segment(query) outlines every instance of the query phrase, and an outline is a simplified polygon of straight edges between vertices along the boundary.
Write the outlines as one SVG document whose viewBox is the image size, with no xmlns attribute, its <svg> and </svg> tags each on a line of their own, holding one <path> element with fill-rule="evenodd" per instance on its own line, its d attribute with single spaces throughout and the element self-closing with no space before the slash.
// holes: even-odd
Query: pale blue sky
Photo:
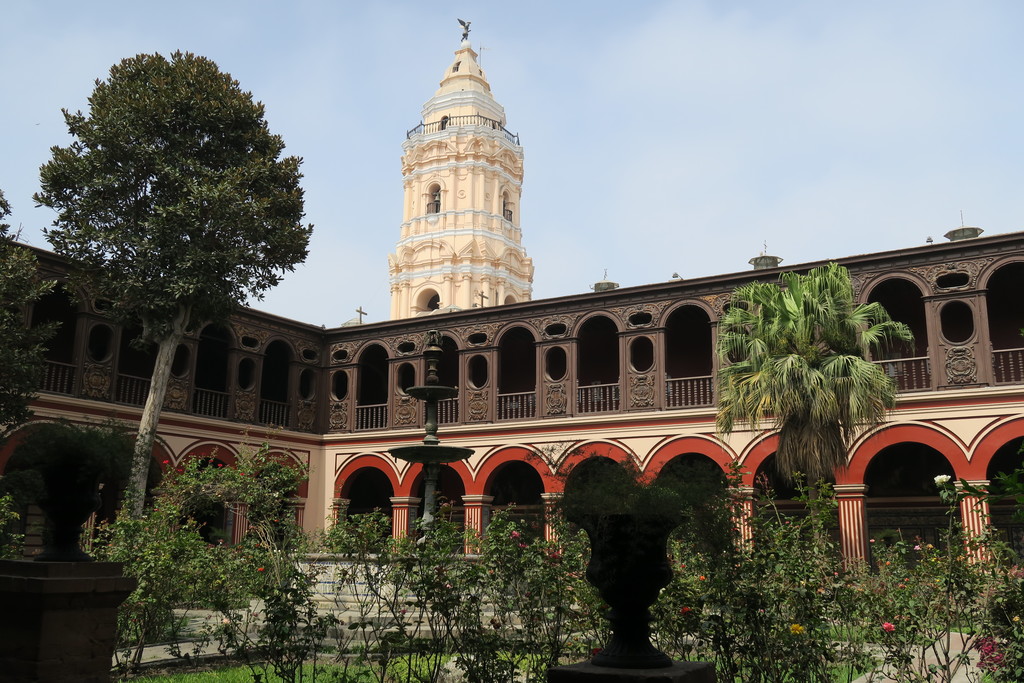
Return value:
<svg viewBox="0 0 1024 683">
<path fill-rule="evenodd" d="M 54 218 L 48 209 L 34 208 L 31 198 L 51 145 L 69 143 L 59 109 L 83 109 L 94 82 L 121 58 L 143 52 L 193 51 L 213 59 L 265 104 L 270 130 L 283 136 L 289 153 L 304 157 L 307 220 L 316 225 L 309 259 L 255 307 L 328 328 L 346 321 L 361 304 L 374 322 L 388 318 L 387 254 L 394 248 L 401 222 L 401 144 L 459 45 L 458 17 L 474 22 L 471 38 L 497 98 L 526 149 L 526 173 L 521 211 L 524 244 L 536 267 L 534 298 L 582 293 L 604 273 L 624 286 L 744 270 L 764 244 L 786 264 L 919 245 L 959 225 L 961 217 L 995 235 L 1024 228 L 1024 2 L 914 0 L 852 3 L 703 0 L 667 2 L 327 2 L 246 2 L 222 0 L 164 2 L 35 2 L 7 0 L 0 37 L 0 186 L 15 209 L 9 220 L 31 244 L 48 247 L 40 231 Z"/>
</svg>

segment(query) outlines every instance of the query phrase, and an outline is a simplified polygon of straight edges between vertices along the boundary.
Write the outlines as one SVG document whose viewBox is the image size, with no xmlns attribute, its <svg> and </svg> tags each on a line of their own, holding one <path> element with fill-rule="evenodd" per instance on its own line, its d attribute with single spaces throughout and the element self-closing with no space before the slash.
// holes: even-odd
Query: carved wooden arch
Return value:
<svg viewBox="0 0 1024 683">
<path fill-rule="evenodd" d="M 672 315 L 684 308 L 690 307 L 702 310 L 708 317 L 709 324 L 713 324 L 718 322 L 718 314 L 712 304 L 702 299 L 689 298 L 670 303 L 663 312 L 661 326 L 665 327 Z"/>
<path fill-rule="evenodd" d="M 374 469 L 381 471 L 388 479 L 392 488 L 392 495 L 397 497 L 399 486 L 399 477 L 392 460 L 386 458 L 376 453 L 364 453 L 348 460 L 339 468 L 335 476 L 334 487 L 334 496 L 339 498 L 344 497 L 345 487 L 351 478 L 361 470 Z"/>
<path fill-rule="evenodd" d="M 954 470 L 956 478 L 973 479 L 984 478 L 984 468 L 979 478 L 976 472 L 976 466 L 968 461 L 963 445 L 950 434 L 934 425 L 917 423 L 886 425 L 879 429 L 856 444 L 849 458 L 849 463 L 846 468 L 837 471 L 837 484 L 864 484 L 866 471 L 871 461 L 885 448 L 902 443 L 916 443 L 928 446 L 939 452 L 947 461 Z"/>
<path fill-rule="evenodd" d="M 615 313 L 608 309 L 596 309 L 598 310 L 589 311 L 578 317 L 568 336 L 578 339 L 581 331 L 588 321 L 598 317 L 603 317 L 612 321 L 615 326 L 617 334 L 621 335 L 626 329 L 624 322 Z"/>
<path fill-rule="evenodd" d="M 926 297 L 934 294 L 931 285 L 921 275 L 904 270 L 899 271 L 887 271 L 876 273 L 871 273 L 869 277 L 863 281 L 860 292 L 855 295 L 857 303 L 867 303 L 870 298 L 870 294 L 881 285 L 890 280 L 899 279 L 905 280 L 917 287 L 922 300 Z"/>
<path fill-rule="evenodd" d="M 1024 256 L 1018 254 L 1014 254 L 995 259 L 984 268 L 982 269 L 977 278 L 978 283 L 977 288 L 987 290 L 989 286 L 989 282 L 996 272 L 1006 266 L 1016 264 L 1024 264 Z"/>
<path fill-rule="evenodd" d="M 501 341 L 504 335 L 516 328 L 524 328 L 529 332 L 535 345 L 541 340 L 541 332 L 535 326 L 533 320 L 516 320 L 498 324 L 500 325 L 496 328 L 493 335 L 493 346 L 500 348 Z"/>
</svg>

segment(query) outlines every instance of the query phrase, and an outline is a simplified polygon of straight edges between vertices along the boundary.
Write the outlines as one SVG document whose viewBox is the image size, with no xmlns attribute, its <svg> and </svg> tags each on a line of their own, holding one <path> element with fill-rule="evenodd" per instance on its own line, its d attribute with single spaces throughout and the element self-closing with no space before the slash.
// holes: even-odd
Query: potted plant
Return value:
<svg viewBox="0 0 1024 683">
<path fill-rule="evenodd" d="M 75 425 L 62 421 L 31 426 L 23 441 L 15 448 L 7 468 L 8 472 L 22 471 L 35 475 L 38 481 L 36 501 L 50 522 L 51 528 L 42 553 L 36 557 L 36 561 L 73 562 L 93 561 L 91 557 L 80 549 L 79 542 L 82 526 L 100 505 L 99 485 L 102 478 L 125 479 L 133 447 L 132 437 L 122 429 L 109 425 Z"/>
<path fill-rule="evenodd" d="M 650 607 L 671 579 L 672 571 L 667 558 L 667 543 L 670 533 L 682 522 L 683 496 L 671 487 L 657 482 L 645 486 L 630 470 L 606 459 L 595 459 L 580 466 L 567 479 L 562 506 L 566 519 L 585 529 L 591 544 L 591 555 L 586 574 L 587 581 L 595 586 L 610 608 L 607 613 L 612 629 L 612 638 L 590 661 L 598 666 L 645 669 L 672 666 L 672 660 L 650 643 Z"/>
</svg>

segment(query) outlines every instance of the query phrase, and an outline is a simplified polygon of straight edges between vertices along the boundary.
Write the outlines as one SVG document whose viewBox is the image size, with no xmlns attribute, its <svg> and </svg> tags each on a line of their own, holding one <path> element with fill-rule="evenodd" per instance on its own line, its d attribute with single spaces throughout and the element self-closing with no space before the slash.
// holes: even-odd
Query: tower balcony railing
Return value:
<svg viewBox="0 0 1024 683">
<path fill-rule="evenodd" d="M 73 364 L 64 363 L 53 361 L 47 361 L 45 364 L 40 390 L 55 393 L 73 395 L 75 387 L 75 378 L 76 366 Z"/>
<path fill-rule="evenodd" d="M 497 420 L 505 420 L 530 419 L 536 416 L 536 395 L 534 391 L 516 393 L 498 394 L 497 399 Z"/>
<path fill-rule="evenodd" d="M 477 114 L 446 117 L 439 121 L 427 124 L 421 123 L 407 132 L 407 139 L 417 136 L 440 132 L 449 128 L 463 126 L 482 126 L 501 131 L 508 141 L 516 145 L 520 145 L 520 139 L 518 135 L 507 130 L 499 121 Z"/>
<path fill-rule="evenodd" d="M 883 369 L 888 376 L 893 379 L 899 392 L 905 392 L 927 390 L 931 388 L 931 375 L 930 360 L 927 356 L 911 358 L 876 361 Z"/>
<path fill-rule="evenodd" d="M 378 430 L 387 428 L 387 404 L 379 404 L 377 405 L 364 405 L 356 407 L 356 419 L 355 430 Z"/>
<path fill-rule="evenodd" d="M 206 389 L 196 388 L 193 393 L 192 410 L 194 414 L 220 418 L 227 418 L 228 413 L 229 393 Z M 274 424 L 283 424 L 276 421 Z"/>
<path fill-rule="evenodd" d="M 712 405 L 714 401 L 713 382 L 713 376 L 704 376 L 667 379 L 666 384 L 666 408 L 672 408 Z"/>
<path fill-rule="evenodd" d="M 1014 348 L 1012 349 L 992 350 L 993 378 L 995 384 L 1024 383 L 1024 348 Z"/>
<path fill-rule="evenodd" d="M 618 411 L 620 407 L 620 393 L 618 384 L 609 384 L 601 385 L 595 385 L 578 387 L 577 398 L 577 409 L 579 413 L 592 413 Z"/>
</svg>

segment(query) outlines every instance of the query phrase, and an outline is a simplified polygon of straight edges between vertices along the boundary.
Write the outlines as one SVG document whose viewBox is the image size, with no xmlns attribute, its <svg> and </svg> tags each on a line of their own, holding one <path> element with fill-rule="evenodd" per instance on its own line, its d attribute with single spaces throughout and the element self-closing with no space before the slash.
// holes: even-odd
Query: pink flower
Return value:
<svg viewBox="0 0 1024 683">
<path fill-rule="evenodd" d="M 889 622 L 884 622 L 882 625 L 882 630 L 888 633 L 893 633 L 896 629 L 895 625 Z"/>
<path fill-rule="evenodd" d="M 516 539 L 520 538 L 521 534 L 517 531 L 512 531 L 510 535 L 512 539 Z"/>
</svg>

